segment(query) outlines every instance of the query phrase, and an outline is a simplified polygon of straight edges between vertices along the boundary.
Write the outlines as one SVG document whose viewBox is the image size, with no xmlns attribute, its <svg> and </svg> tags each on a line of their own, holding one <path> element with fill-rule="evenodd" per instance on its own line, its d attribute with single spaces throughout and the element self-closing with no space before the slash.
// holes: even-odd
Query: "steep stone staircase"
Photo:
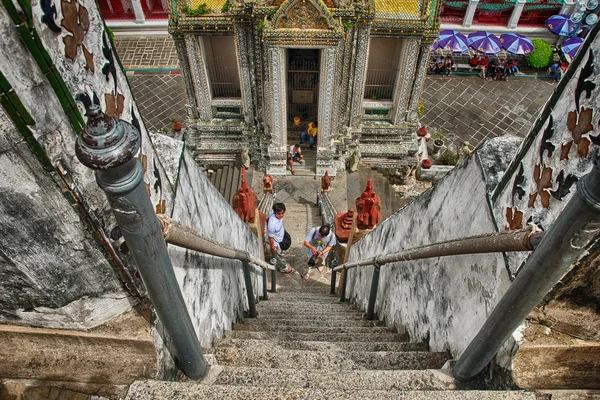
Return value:
<svg viewBox="0 0 600 400">
<path fill-rule="evenodd" d="M 292 274 L 277 273 L 277 293 L 271 293 L 257 304 L 258 317 L 236 324 L 220 338 L 215 339 L 211 347 L 203 349 L 211 365 L 208 375 L 198 382 L 136 381 L 130 387 L 126 399 L 402 399 L 538 399 L 535 393 L 519 391 L 503 391 L 458 390 L 450 371 L 441 369 L 449 358 L 445 352 L 429 352 L 425 342 L 410 342 L 406 335 L 380 321 L 367 321 L 362 312 L 349 303 L 341 303 L 338 297 L 329 295 L 330 271 L 320 273 L 313 269 L 308 283 L 302 280 L 306 262 L 302 243 L 308 229 L 321 223 L 317 207 L 308 201 L 309 192 L 299 194 L 282 182 L 280 192 L 295 193 L 294 201 L 285 201 L 287 209 L 284 222 L 293 239 L 292 246 L 286 253 L 287 260 L 297 271 Z"/>
<path fill-rule="evenodd" d="M 278 294 L 269 294 L 269 300 L 260 302 L 257 307 L 259 314 L 257 318 L 234 325 L 232 330 L 225 332 L 225 337 L 214 341 L 212 348 L 204 349 L 213 363 L 208 376 L 198 383 L 181 382 L 137 381 L 130 387 L 127 399 L 243 398 L 248 399 L 458 399 L 536 399 L 536 394 L 520 391 L 506 392 L 457 390 L 454 380 L 448 372 L 440 369 L 447 360 L 447 354 L 427 351 L 426 344 L 408 342 L 406 336 L 378 321 L 366 321 L 359 310 L 328 295 L 328 287 L 321 283 L 306 284 L 295 277 L 282 281 Z"/>
</svg>

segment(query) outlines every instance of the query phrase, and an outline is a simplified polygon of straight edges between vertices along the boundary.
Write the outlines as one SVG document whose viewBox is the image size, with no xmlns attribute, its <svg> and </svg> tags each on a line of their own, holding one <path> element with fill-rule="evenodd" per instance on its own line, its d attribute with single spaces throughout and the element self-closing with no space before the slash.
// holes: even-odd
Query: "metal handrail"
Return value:
<svg viewBox="0 0 600 400">
<path fill-rule="evenodd" d="M 81 163 L 94 170 L 98 184 L 105 192 L 116 220 L 121 230 L 147 290 L 148 297 L 173 344 L 178 367 L 190 378 L 199 379 L 206 375 L 208 367 L 172 265 L 153 206 L 143 183 L 144 170 L 141 164 L 135 156 L 139 150 L 141 141 L 139 131 L 132 125 L 122 120 L 110 117 L 104 114 L 99 105 L 90 105 L 87 110 L 88 121 L 84 130 L 76 143 L 76 154 Z"/>
<path fill-rule="evenodd" d="M 518 327 L 527 316 L 556 284 L 575 262 L 579 260 L 586 252 L 590 243 L 597 239 L 600 226 L 600 149 L 597 148 L 593 170 L 578 181 L 576 192 L 548 230 L 534 252 L 521 269 L 513 282 L 498 303 L 479 331 L 458 360 L 454 368 L 454 375 L 458 381 L 471 381 L 490 361 L 502 345 Z"/>
<path fill-rule="evenodd" d="M 501 252 L 516 251 L 532 251 L 544 235 L 544 232 L 534 232 L 530 230 L 522 230 L 524 231 L 493 233 L 462 238 L 401 251 L 393 254 L 381 255 L 358 261 L 345 263 L 333 269 L 335 272 L 363 266 L 382 265 L 390 263 L 435 257 L 468 254 L 475 254 Z"/>
<path fill-rule="evenodd" d="M 245 251 L 239 250 L 205 237 L 189 227 L 187 227 L 163 214 L 157 214 L 157 218 L 161 225 L 164 238 L 167 243 L 215 256 L 247 262 L 258 266 L 264 269 L 275 270 L 274 266 L 252 255 Z"/>
</svg>

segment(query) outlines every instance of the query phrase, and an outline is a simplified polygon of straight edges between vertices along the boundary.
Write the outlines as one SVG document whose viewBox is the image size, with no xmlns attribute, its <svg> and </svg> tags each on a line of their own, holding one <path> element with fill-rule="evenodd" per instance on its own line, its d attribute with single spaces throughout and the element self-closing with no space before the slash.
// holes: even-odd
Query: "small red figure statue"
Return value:
<svg viewBox="0 0 600 400">
<path fill-rule="evenodd" d="M 331 186 L 331 179 L 329 175 L 327 169 L 326 171 L 322 178 L 321 179 L 321 190 L 324 191 L 329 191 L 329 190 Z"/>
<path fill-rule="evenodd" d="M 357 216 L 357 227 L 360 229 L 373 229 L 381 220 L 381 200 L 375 193 L 373 189 L 373 183 L 372 179 L 368 179 L 366 188 L 361 195 L 355 202 L 358 215 Z"/>
<path fill-rule="evenodd" d="M 246 173 L 243 167 L 241 171 L 242 181 L 240 187 L 233 198 L 233 207 L 238 215 L 245 223 L 254 222 L 255 218 L 255 213 L 258 201 L 256 195 L 247 184 L 246 179 Z"/>
<path fill-rule="evenodd" d="M 271 175 L 267 174 L 266 174 L 263 180 L 263 193 L 272 192 L 273 186 L 273 179 Z"/>
<path fill-rule="evenodd" d="M 352 226 L 352 221 L 354 213 L 354 209 L 349 209 L 346 213 L 342 212 L 338 213 L 335 218 L 335 232 L 337 240 L 342 243 L 347 243 L 348 241 Z"/>
</svg>

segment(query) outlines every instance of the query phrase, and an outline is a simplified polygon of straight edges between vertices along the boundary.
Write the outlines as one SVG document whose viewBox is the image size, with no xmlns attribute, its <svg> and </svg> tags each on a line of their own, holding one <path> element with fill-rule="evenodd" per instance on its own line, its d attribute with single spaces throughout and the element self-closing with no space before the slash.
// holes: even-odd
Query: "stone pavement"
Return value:
<svg viewBox="0 0 600 400">
<path fill-rule="evenodd" d="M 476 76 L 453 75 L 446 77 L 428 75 L 426 79 L 422 96 L 424 111 L 420 121 L 430 127 L 430 132 L 434 133 L 441 128 L 448 138 L 458 144 L 467 141 L 476 146 L 485 139 L 509 134 L 523 137 L 533 123 L 539 111 L 554 89 L 555 83 L 547 79 L 512 77 L 507 81 L 484 81 Z M 175 49 L 170 38 L 117 38 L 115 41 L 118 54 L 126 70 L 130 84 L 146 125 L 153 131 L 169 129 L 171 119 L 184 119 L 186 115 L 185 107 L 186 99 L 182 76 L 174 73 L 177 63 Z"/>
</svg>

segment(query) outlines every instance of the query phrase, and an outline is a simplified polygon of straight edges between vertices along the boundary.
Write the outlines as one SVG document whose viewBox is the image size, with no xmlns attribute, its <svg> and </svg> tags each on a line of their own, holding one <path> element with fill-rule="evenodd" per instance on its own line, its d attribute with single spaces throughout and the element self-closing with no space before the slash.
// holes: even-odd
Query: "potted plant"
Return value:
<svg viewBox="0 0 600 400">
<path fill-rule="evenodd" d="M 433 154 L 437 154 L 445 145 L 445 139 L 446 135 L 445 131 L 441 128 L 440 128 L 436 130 L 436 131 L 433 135 L 433 148 L 432 152 Z"/>
</svg>

